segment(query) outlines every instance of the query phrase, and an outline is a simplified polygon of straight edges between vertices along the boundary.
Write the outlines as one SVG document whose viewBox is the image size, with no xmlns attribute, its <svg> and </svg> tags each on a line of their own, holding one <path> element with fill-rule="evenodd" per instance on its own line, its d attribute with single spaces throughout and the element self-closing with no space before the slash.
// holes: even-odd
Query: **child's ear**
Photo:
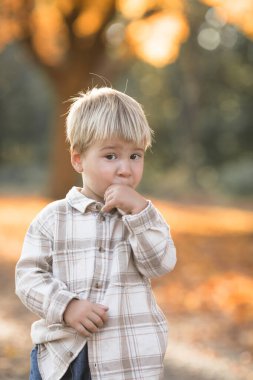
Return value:
<svg viewBox="0 0 253 380">
<path fill-rule="evenodd" d="M 77 151 L 73 149 L 71 152 L 71 162 L 73 167 L 78 173 L 82 173 L 83 171 L 81 156 L 81 154 L 77 152 Z"/>
</svg>

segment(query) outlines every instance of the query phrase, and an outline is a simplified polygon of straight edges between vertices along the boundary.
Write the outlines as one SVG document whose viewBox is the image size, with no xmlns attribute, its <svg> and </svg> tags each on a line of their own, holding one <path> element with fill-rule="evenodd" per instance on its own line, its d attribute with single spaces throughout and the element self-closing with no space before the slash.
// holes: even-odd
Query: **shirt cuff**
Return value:
<svg viewBox="0 0 253 380">
<path fill-rule="evenodd" d="M 124 215 L 122 219 L 124 223 L 127 227 L 130 232 L 131 233 L 136 234 L 140 234 L 145 231 L 151 228 L 157 227 L 157 223 L 159 226 L 161 223 L 160 217 L 156 209 L 153 205 L 151 201 L 148 201 L 148 204 L 145 209 L 140 212 L 141 213 L 130 215 Z"/>
<path fill-rule="evenodd" d="M 63 315 L 67 306 L 71 300 L 77 298 L 77 295 L 66 290 L 61 290 L 57 295 L 56 297 L 51 300 L 49 306 L 47 314 L 46 321 L 49 324 L 59 323 L 63 323 Z"/>
</svg>

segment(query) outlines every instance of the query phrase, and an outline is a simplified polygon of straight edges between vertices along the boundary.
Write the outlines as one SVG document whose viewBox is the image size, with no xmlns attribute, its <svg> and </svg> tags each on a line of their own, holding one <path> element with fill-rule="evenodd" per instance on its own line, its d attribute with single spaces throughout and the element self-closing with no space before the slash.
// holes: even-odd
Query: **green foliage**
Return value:
<svg viewBox="0 0 253 380">
<path fill-rule="evenodd" d="M 192 34 L 181 50 L 181 54 L 176 63 L 160 70 L 139 62 L 133 62 L 119 83 L 122 87 L 127 78 L 129 83 L 128 92 L 142 101 L 151 125 L 155 132 L 156 143 L 152 149 L 153 153 L 147 155 L 147 168 L 142 189 L 160 196 L 175 196 L 192 195 L 198 192 L 217 196 L 220 194 L 253 196 L 253 130 L 252 126 L 253 112 L 253 43 L 234 28 L 228 25 L 219 26 L 217 29 L 221 36 L 229 32 L 233 37 L 233 41 L 222 43 L 213 50 L 207 50 L 198 44 L 199 31 L 206 27 L 205 15 L 207 11 L 206 7 L 197 7 L 192 5 L 188 19 L 193 23 L 191 26 Z"/>
<path fill-rule="evenodd" d="M 51 93 L 49 83 L 46 77 L 33 62 L 27 52 L 18 44 L 13 44 L 6 47 L 4 51 L 0 54 L 0 113 L 1 117 L 0 140 L 0 179 L 3 187 L 4 181 L 8 184 L 12 183 L 15 186 L 27 186 L 31 180 L 31 176 L 39 188 L 45 180 L 45 171 L 48 160 L 49 148 L 49 139 L 53 113 L 53 97 Z"/>
</svg>

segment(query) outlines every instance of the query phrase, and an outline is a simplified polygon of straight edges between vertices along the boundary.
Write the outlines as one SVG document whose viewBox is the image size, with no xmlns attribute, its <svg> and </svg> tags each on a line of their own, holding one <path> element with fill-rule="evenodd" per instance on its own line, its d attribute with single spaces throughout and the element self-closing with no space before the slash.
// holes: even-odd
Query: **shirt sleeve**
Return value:
<svg viewBox="0 0 253 380">
<path fill-rule="evenodd" d="M 176 250 L 171 236 L 169 227 L 162 216 L 149 200 L 147 207 L 138 214 L 123 216 L 123 220 L 129 231 L 129 240 L 133 251 L 135 263 L 140 273 L 149 278 L 161 276 L 169 272 L 174 269 L 176 262 Z"/>
<path fill-rule="evenodd" d="M 59 280 L 53 277 L 52 270 L 52 238 L 49 234 L 49 228 L 45 222 L 44 225 L 38 217 L 30 226 L 25 237 L 21 256 L 16 266 L 16 293 L 27 308 L 44 319 L 48 324 L 59 323 L 63 323 L 63 314 L 68 304 L 72 299 L 77 298 L 76 294 L 70 292 L 65 284 Z"/>
</svg>

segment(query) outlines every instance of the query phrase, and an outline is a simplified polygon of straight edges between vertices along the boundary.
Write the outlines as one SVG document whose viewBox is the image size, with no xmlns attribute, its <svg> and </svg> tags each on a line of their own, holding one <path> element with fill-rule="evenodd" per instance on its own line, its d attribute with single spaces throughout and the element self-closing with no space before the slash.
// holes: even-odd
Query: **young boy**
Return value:
<svg viewBox="0 0 253 380">
<path fill-rule="evenodd" d="M 145 151 L 151 144 L 152 132 L 141 107 L 135 100 L 125 94 L 110 88 L 95 88 L 81 95 L 72 103 L 67 119 L 67 137 L 70 144 L 71 160 L 74 169 L 82 175 L 83 188 L 72 187 L 65 199 L 51 203 L 41 211 L 32 223 L 25 238 L 22 254 L 16 268 L 16 293 L 27 307 L 42 318 L 32 325 L 32 339 L 35 346 L 31 355 L 31 380 L 57 380 L 62 379 L 85 380 L 157 380 L 162 378 L 163 361 L 167 342 L 167 321 L 156 303 L 151 290 L 150 278 L 166 274 L 174 268 L 176 261 L 176 253 L 167 224 L 153 205 L 135 190 L 142 178 Z"/>
</svg>

